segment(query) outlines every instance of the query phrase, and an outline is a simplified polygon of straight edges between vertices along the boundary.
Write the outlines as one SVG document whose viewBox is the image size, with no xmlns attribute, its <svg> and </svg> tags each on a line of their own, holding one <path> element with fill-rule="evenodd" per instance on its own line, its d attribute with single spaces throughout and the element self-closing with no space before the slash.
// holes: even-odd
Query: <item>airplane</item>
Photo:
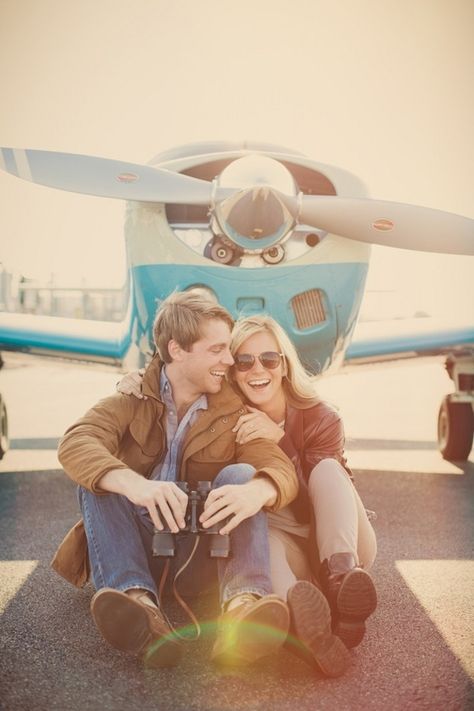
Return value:
<svg viewBox="0 0 474 711">
<path fill-rule="evenodd" d="M 338 367 L 344 361 L 399 353 L 449 352 L 446 365 L 456 390 L 443 399 L 438 418 L 438 441 L 442 455 L 449 460 L 466 460 L 472 447 L 474 424 L 474 328 L 471 322 L 443 324 L 421 319 L 391 324 L 382 331 L 377 324 L 360 323 L 354 335 L 367 275 L 371 244 L 454 254 L 474 254 L 474 220 L 459 215 L 412 205 L 369 199 L 361 180 L 344 169 L 317 162 L 294 150 L 268 143 L 212 141 L 184 145 L 159 153 L 146 166 L 91 156 L 28 149 L 0 148 L 0 168 L 17 177 L 52 188 L 126 200 L 125 235 L 129 272 L 129 307 L 122 323 L 100 322 L 0 312 L 0 348 L 122 362 L 141 366 L 153 352 L 152 325 L 157 304 L 173 291 L 200 287 L 227 308 L 235 317 L 266 311 L 276 318 L 291 337 L 305 366 L 316 375 Z"/>
</svg>

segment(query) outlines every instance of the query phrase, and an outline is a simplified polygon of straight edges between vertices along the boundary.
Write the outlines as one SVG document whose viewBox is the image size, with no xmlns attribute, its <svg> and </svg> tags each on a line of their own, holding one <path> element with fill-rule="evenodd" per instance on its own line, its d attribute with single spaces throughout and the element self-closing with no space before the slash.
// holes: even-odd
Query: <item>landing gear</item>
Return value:
<svg viewBox="0 0 474 711">
<path fill-rule="evenodd" d="M 468 457 L 472 447 L 474 427 L 474 419 L 472 407 L 471 403 L 459 403 L 450 401 L 450 396 L 446 396 L 441 405 L 438 418 L 438 439 L 439 447 L 443 457 L 448 460 L 459 461 L 465 461 Z"/>
<path fill-rule="evenodd" d="M 1 395 L 0 396 L 0 461 L 8 450 L 9 446 L 8 427 L 8 418 L 5 403 Z"/>
<path fill-rule="evenodd" d="M 456 387 L 455 392 L 445 397 L 441 405 L 438 418 L 438 441 L 441 454 L 446 460 L 455 461 L 465 461 L 469 456 L 472 447 L 474 430 L 474 352 L 466 352 L 461 355 L 450 355 L 446 361 L 446 368 Z"/>
</svg>

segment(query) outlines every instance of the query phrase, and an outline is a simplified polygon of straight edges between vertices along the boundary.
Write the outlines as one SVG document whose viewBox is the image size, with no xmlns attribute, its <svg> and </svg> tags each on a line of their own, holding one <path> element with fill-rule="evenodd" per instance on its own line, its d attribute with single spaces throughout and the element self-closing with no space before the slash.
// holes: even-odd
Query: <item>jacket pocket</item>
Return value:
<svg viewBox="0 0 474 711">
<path fill-rule="evenodd" d="M 130 434 L 132 438 L 146 457 L 150 457 L 156 459 L 162 454 L 164 446 L 164 434 L 160 422 L 156 422 L 151 428 L 149 423 L 143 420 L 133 419 L 129 427 Z"/>
<path fill-rule="evenodd" d="M 217 462 L 232 463 L 235 459 L 235 434 L 229 430 L 219 434 L 216 438 L 209 442 L 199 450 L 192 455 L 192 459 L 196 462 Z"/>
</svg>

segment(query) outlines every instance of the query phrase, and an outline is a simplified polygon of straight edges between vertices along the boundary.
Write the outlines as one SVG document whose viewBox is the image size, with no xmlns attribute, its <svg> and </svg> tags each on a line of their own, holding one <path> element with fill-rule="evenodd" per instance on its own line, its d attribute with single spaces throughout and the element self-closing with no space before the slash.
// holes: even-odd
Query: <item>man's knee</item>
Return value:
<svg viewBox="0 0 474 711">
<path fill-rule="evenodd" d="M 213 487 L 229 484 L 245 484 L 253 478 L 257 470 L 251 465 L 243 463 L 239 463 L 237 464 L 232 464 L 225 467 L 218 473 L 213 482 Z"/>
</svg>

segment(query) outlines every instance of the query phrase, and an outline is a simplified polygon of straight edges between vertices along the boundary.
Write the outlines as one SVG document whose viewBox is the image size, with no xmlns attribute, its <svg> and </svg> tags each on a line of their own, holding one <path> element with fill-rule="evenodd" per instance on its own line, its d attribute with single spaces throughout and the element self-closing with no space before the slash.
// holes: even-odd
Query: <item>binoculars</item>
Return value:
<svg viewBox="0 0 474 711">
<path fill-rule="evenodd" d="M 208 551 L 211 558 L 227 558 L 230 554 L 230 538 L 229 534 L 221 535 L 218 530 L 225 525 L 225 521 L 205 529 L 199 524 L 199 518 L 204 509 L 204 505 L 211 488 L 211 481 L 197 481 L 197 489 L 190 490 L 188 482 L 176 482 L 177 486 L 188 495 L 188 502 L 185 517 L 185 528 L 181 530 L 179 534 L 174 534 L 165 523 L 162 531 L 155 528 L 152 543 L 152 555 L 156 557 L 175 557 L 175 536 L 185 534 L 206 534 L 208 545 Z"/>
</svg>

